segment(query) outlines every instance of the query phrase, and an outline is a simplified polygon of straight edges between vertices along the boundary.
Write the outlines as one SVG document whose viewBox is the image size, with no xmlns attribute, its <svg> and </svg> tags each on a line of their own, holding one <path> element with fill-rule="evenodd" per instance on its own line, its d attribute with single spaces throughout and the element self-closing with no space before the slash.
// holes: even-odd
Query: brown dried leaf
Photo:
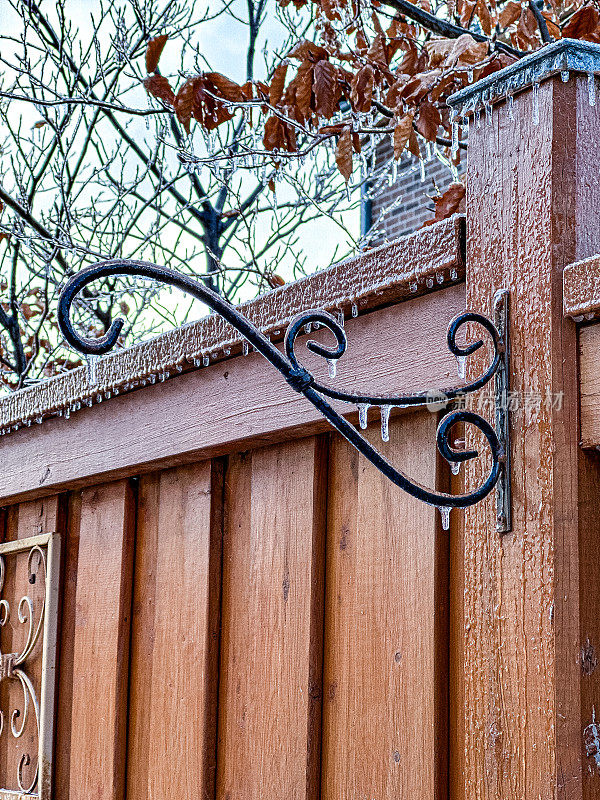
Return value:
<svg viewBox="0 0 600 800">
<path fill-rule="evenodd" d="M 230 102 L 242 102 L 245 98 L 244 93 L 241 86 L 220 73 L 212 72 L 203 75 L 206 88 L 214 94 Z"/>
<path fill-rule="evenodd" d="M 509 0 L 503 7 L 499 15 L 499 23 L 501 28 L 503 29 L 516 22 L 521 17 L 521 3 L 514 0 Z"/>
<path fill-rule="evenodd" d="M 265 149 L 271 151 L 275 149 L 281 149 L 283 144 L 283 135 L 279 118 L 272 115 L 267 120 L 264 127 L 263 142 Z"/>
<path fill-rule="evenodd" d="M 406 83 L 401 93 L 402 99 L 408 103 L 419 103 L 432 88 L 439 78 L 441 74 L 441 70 L 431 70 L 431 71 L 419 73 Z"/>
<path fill-rule="evenodd" d="M 314 80 L 313 87 L 317 113 L 326 118 L 332 117 L 337 108 L 339 97 L 337 75 L 335 68 L 329 61 L 320 60 L 314 68 Z"/>
<path fill-rule="evenodd" d="M 487 4 L 486 0 L 477 0 L 476 11 L 478 16 L 484 33 L 488 36 L 490 36 L 493 28 L 493 21 L 492 16 Z"/>
<path fill-rule="evenodd" d="M 187 80 L 178 91 L 174 101 L 175 111 L 178 119 L 188 134 L 190 131 L 190 123 L 196 98 L 196 92 L 202 82 L 202 78 L 198 76 Z"/>
<path fill-rule="evenodd" d="M 310 115 L 311 109 L 313 78 L 313 64 L 309 61 L 305 61 L 299 67 L 294 81 L 295 87 L 296 108 L 303 120 L 307 119 Z"/>
<path fill-rule="evenodd" d="M 599 14 L 597 9 L 591 5 L 586 5 L 575 12 L 571 17 L 569 21 L 564 27 L 562 31 L 562 36 L 566 38 L 573 38 L 578 39 L 585 38 L 594 32 L 598 25 L 599 21 Z"/>
<path fill-rule="evenodd" d="M 396 122 L 393 135 L 393 141 L 394 157 L 399 160 L 413 132 L 413 124 L 414 114 L 411 112 L 406 114 Z"/>
<path fill-rule="evenodd" d="M 160 35 L 148 41 L 145 57 L 147 73 L 153 73 L 157 68 L 159 60 L 165 45 L 168 39 L 168 35 Z"/>
<path fill-rule="evenodd" d="M 352 135 L 352 130 L 348 127 L 339 135 L 336 151 L 336 163 L 339 170 L 347 184 L 352 173 L 353 152 Z"/>
<path fill-rule="evenodd" d="M 286 281 L 282 277 L 276 273 L 271 272 L 265 274 L 266 279 L 268 283 L 271 288 L 276 288 L 285 285 Z"/>
<path fill-rule="evenodd" d="M 160 75 L 153 75 L 144 79 L 143 84 L 149 94 L 156 98 L 161 100 L 169 105 L 174 106 L 175 104 L 175 95 L 167 78 Z"/>
<path fill-rule="evenodd" d="M 271 105 L 276 106 L 280 101 L 283 95 L 288 66 L 287 63 L 283 62 L 278 65 L 274 71 L 269 90 L 269 101 Z"/>
<path fill-rule="evenodd" d="M 328 58 L 328 53 L 326 49 L 308 40 L 303 40 L 298 44 L 288 53 L 288 57 L 294 58 L 302 61 L 309 60 L 315 63 L 320 60 Z"/>
<path fill-rule="evenodd" d="M 358 112 L 367 112 L 371 109 L 374 80 L 374 71 L 372 66 L 367 64 L 356 73 L 351 83 L 351 102 L 354 110 Z"/>
<path fill-rule="evenodd" d="M 383 33 L 381 33 L 376 35 L 370 48 L 367 54 L 367 58 L 374 64 L 387 72 L 389 66 L 384 37 Z"/>
<path fill-rule="evenodd" d="M 47 121 L 45 120 L 38 120 L 32 127 L 32 129 L 39 129 L 47 125 Z"/>
<path fill-rule="evenodd" d="M 441 121 L 441 117 L 437 108 L 431 102 L 423 101 L 419 107 L 419 115 L 416 124 L 418 132 L 426 139 L 430 141 L 435 141 Z"/>
<path fill-rule="evenodd" d="M 522 9 L 521 16 L 516 30 L 515 39 L 517 46 L 521 49 L 525 49 L 537 46 L 539 43 L 537 23 L 533 14 L 530 9 L 527 7 Z"/>
<path fill-rule="evenodd" d="M 435 210 L 435 214 L 433 219 L 427 221 L 424 225 L 429 225 L 435 222 L 446 219 L 454 214 L 464 210 L 465 186 L 461 183 L 452 183 L 443 194 L 433 199 Z"/>
</svg>

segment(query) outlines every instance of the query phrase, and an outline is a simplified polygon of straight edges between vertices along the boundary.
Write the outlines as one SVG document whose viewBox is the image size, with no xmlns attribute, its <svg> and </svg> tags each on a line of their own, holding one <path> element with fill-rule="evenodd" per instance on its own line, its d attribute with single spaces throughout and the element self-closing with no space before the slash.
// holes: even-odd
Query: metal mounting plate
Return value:
<svg viewBox="0 0 600 800">
<path fill-rule="evenodd" d="M 512 529 L 511 492 L 510 457 L 509 404 L 510 399 L 509 392 L 509 293 L 507 289 L 500 289 L 494 296 L 493 302 L 494 322 L 500 336 L 502 348 L 500 364 L 495 374 L 495 420 L 496 434 L 504 452 L 500 474 L 496 487 L 496 530 L 502 534 L 509 533 Z"/>
</svg>

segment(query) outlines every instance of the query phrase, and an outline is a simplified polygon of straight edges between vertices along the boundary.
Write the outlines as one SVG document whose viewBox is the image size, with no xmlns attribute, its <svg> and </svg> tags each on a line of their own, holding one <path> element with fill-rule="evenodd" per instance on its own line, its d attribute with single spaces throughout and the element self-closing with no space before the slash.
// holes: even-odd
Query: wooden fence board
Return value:
<svg viewBox="0 0 600 800">
<path fill-rule="evenodd" d="M 56 419 L 5 436 L 2 442 L 3 468 L 0 474 L 0 497 L 3 503 L 51 492 L 58 487 L 74 487 L 190 462 L 326 430 L 328 425 L 305 398 L 292 391 L 277 371 L 257 353 L 240 356 L 110 400 L 65 419 Z M 349 351 L 339 363 L 336 388 L 347 389 L 355 387 L 384 393 L 456 385 L 456 364 L 445 345 L 447 328 L 451 318 L 464 309 L 464 285 L 456 285 L 347 321 Z M 300 337 L 298 351 L 309 366 L 315 366 L 317 375 L 328 381 L 325 360 L 306 352 Z M 345 404 L 336 404 L 345 415 L 355 410 Z M 310 338 L 326 335 L 322 330 Z"/>
<path fill-rule="evenodd" d="M 284 798 L 298 800 L 318 797 L 321 697 L 321 683 L 325 460 L 324 443 L 321 439 L 310 438 L 233 457 L 227 474 L 224 550 L 217 798 L 221 800 L 257 800 L 261 798 Z"/>
<path fill-rule="evenodd" d="M 122 800 L 124 794 L 128 663 L 130 625 L 134 511 L 132 493 L 128 482 L 121 481 L 85 490 L 82 496 L 79 541 L 73 660 L 73 688 L 70 748 L 70 800 Z"/>
<path fill-rule="evenodd" d="M 219 633 L 219 600 L 221 553 L 221 489 L 222 471 L 220 462 L 197 464 L 143 477 L 139 492 L 132 636 L 128 762 L 128 800 L 165 800 L 175 795 L 182 798 L 214 797 L 217 673 Z"/>
<path fill-rule="evenodd" d="M 437 512 L 397 489 L 342 439 L 336 436 L 330 457 L 330 464 L 326 584 L 322 799 L 327 800 L 342 798 L 408 798 L 436 800 L 446 797 L 447 708 L 444 688 L 447 677 L 443 652 L 447 647 L 445 566 L 447 562 L 447 533 L 441 534 Z M 390 444 L 381 446 L 390 460 L 417 481 L 435 488 L 437 471 L 435 445 L 436 415 L 424 412 L 390 424 Z M 375 443 L 380 432 L 370 429 L 369 437 Z"/>
</svg>

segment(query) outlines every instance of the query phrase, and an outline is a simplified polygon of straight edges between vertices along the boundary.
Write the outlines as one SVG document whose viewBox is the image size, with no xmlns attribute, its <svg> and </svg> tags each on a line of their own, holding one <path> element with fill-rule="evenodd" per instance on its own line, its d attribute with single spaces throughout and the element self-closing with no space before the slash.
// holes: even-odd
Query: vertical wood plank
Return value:
<svg viewBox="0 0 600 800">
<path fill-rule="evenodd" d="M 224 545 L 217 797 L 221 800 L 250 800 L 279 797 L 294 800 L 318 798 L 321 698 L 323 569 L 326 462 L 325 439 L 310 438 L 232 457 L 226 479 L 226 505 Z"/>
<path fill-rule="evenodd" d="M 132 565 L 135 512 L 133 493 L 127 480 L 83 490 L 81 501 L 72 677 L 73 681 L 70 750 L 70 800 L 122 800 L 125 786 L 127 690 L 131 603 Z"/>
<path fill-rule="evenodd" d="M 440 800 L 447 797 L 447 656 L 447 534 L 441 532 L 436 510 L 400 491 L 355 451 L 345 440 L 335 437 L 330 458 L 326 584 L 322 800 L 345 798 L 410 798 L 416 800 Z M 436 416 L 427 412 L 403 417 L 390 425 L 390 443 L 382 446 L 376 430 L 369 430 L 369 438 L 403 471 L 422 484 L 435 488 L 437 468 L 435 444 Z"/>
<path fill-rule="evenodd" d="M 142 478 L 139 492 L 132 635 L 127 800 L 166 800 L 172 796 L 205 798 L 214 797 L 219 611 L 222 523 L 222 463 L 214 461 L 156 473 Z"/>
<path fill-rule="evenodd" d="M 81 523 L 82 491 L 71 494 L 68 501 L 67 522 L 63 549 L 62 599 L 60 614 L 60 636 L 58 674 L 58 690 L 56 714 L 56 733 L 54 769 L 54 787 L 56 796 L 64 800 L 68 800 L 70 795 L 70 769 L 73 704 L 73 687 L 75 650 L 77 571 Z"/>
<path fill-rule="evenodd" d="M 532 136 L 532 90 L 516 95 L 512 119 L 503 105 L 494 111 L 493 125 L 470 127 L 467 191 L 467 307 L 488 314 L 494 292 L 503 287 L 510 289 L 511 381 L 518 403 L 511 415 L 511 452 L 513 499 L 513 533 L 502 537 L 495 531 L 495 509 L 491 500 L 467 511 L 465 530 L 464 654 L 465 658 L 465 795 L 497 800 L 535 800 L 556 797 L 582 799 L 583 756 L 580 651 L 585 641 L 579 591 L 586 592 L 580 559 L 581 548 L 597 526 L 589 501 L 582 506 L 582 469 L 598 469 L 590 460 L 584 468 L 578 446 L 577 353 L 575 324 L 562 316 L 562 271 L 566 265 L 600 250 L 599 185 L 595 178 L 600 149 L 597 133 L 600 111 L 588 102 L 586 76 L 572 75 L 565 84 L 555 77 L 539 87 L 539 125 Z M 481 482 L 481 464 L 466 468 L 470 486 Z"/>
</svg>

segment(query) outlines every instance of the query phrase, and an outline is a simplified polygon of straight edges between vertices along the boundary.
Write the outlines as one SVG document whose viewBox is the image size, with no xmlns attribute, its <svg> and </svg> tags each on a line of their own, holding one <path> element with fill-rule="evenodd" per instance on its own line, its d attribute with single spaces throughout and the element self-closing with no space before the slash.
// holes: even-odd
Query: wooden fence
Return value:
<svg viewBox="0 0 600 800">
<path fill-rule="evenodd" d="M 518 401 L 510 414 L 514 531 L 497 534 L 493 499 L 451 517 L 450 532 L 443 531 L 437 511 L 402 493 L 326 426 L 309 403 L 291 389 L 256 352 L 244 356 L 238 335 L 213 317 L 102 360 L 94 386 L 83 369 L 1 401 L 3 546 L 26 539 L 3 552 L 0 705 L 0 785 L 13 792 L 35 780 L 40 739 L 42 758 L 36 796 L 66 800 L 129 800 L 181 798 L 316 800 L 514 800 L 600 796 L 600 745 L 597 593 L 600 586 L 600 461 L 600 384 L 598 380 L 600 273 L 599 181 L 590 179 L 600 159 L 600 108 L 589 104 L 586 76 L 572 75 L 568 83 L 551 77 L 536 92 L 540 121 L 532 136 L 532 91 L 519 93 L 510 116 L 503 104 L 494 109 L 492 124 L 470 125 L 467 217 L 452 219 L 248 303 L 243 311 L 277 342 L 293 313 L 314 306 L 345 313 L 350 352 L 341 360 L 336 385 L 385 392 L 455 385 L 457 365 L 444 346 L 447 323 L 466 306 L 488 314 L 495 290 L 510 288 L 511 382 Z M 481 461 L 453 476 L 434 447 L 438 413 L 424 410 L 392 416 L 389 443 L 380 442 L 378 414 L 373 411 L 368 436 L 394 464 L 427 487 L 458 491 L 481 480 Z M 28 634 L 44 603 L 46 625 L 26 657 Z M 40 705 L 39 727 L 30 702 L 26 713 L 23 697 L 35 695 Z M 325 378 L 322 360 L 307 353 L 306 363 Z"/>
</svg>

